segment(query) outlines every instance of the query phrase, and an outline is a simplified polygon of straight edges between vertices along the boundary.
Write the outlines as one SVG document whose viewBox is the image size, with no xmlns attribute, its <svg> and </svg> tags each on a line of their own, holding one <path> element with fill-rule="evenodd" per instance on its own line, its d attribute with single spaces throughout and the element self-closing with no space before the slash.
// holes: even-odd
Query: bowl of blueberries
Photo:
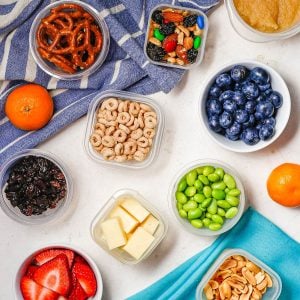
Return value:
<svg viewBox="0 0 300 300">
<path fill-rule="evenodd" d="M 291 102 L 289 90 L 283 78 L 272 67 L 256 61 L 243 61 L 227 64 L 211 75 L 207 81 L 200 97 L 199 106 L 199 113 L 201 121 L 211 137 L 220 145 L 226 149 L 236 152 L 252 152 L 265 148 L 276 140 L 284 130 L 288 122 L 291 109 Z"/>
</svg>

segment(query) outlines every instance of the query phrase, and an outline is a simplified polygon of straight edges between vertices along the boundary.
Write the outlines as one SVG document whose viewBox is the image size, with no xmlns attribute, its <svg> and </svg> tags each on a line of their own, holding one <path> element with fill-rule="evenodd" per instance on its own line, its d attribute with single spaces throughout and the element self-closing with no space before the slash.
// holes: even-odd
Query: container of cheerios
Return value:
<svg viewBox="0 0 300 300">
<path fill-rule="evenodd" d="M 161 108 L 153 99 L 137 94 L 121 91 L 106 91 L 95 96 L 90 105 L 88 111 L 88 117 L 84 142 L 85 149 L 89 157 L 95 161 L 108 166 L 115 166 L 135 169 L 144 168 L 150 165 L 158 155 L 164 128 L 164 116 Z"/>
</svg>

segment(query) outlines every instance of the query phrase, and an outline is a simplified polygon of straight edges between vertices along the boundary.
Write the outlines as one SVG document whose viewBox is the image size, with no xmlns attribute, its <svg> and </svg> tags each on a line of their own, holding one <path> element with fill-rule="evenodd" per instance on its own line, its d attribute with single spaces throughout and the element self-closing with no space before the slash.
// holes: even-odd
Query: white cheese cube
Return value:
<svg viewBox="0 0 300 300">
<path fill-rule="evenodd" d="M 110 213 L 110 217 L 119 217 L 121 222 L 122 227 L 126 234 L 127 234 L 132 231 L 138 226 L 139 222 L 123 209 L 119 206 L 116 206 Z"/>
<path fill-rule="evenodd" d="M 107 243 L 110 250 L 120 247 L 126 244 L 127 241 L 126 236 L 121 226 L 120 222 L 118 218 L 110 218 L 112 219 L 108 219 L 101 223 L 101 228 L 105 239 Z"/>
<path fill-rule="evenodd" d="M 157 229 L 159 225 L 159 222 L 151 213 L 147 218 L 141 225 L 141 227 L 142 227 L 151 234 L 153 235 Z"/>
<path fill-rule="evenodd" d="M 147 250 L 153 242 L 155 239 L 152 235 L 147 232 L 144 228 L 140 227 L 138 227 L 134 233 L 132 235 L 125 246 L 121 248 L 124 250 L 133 257 L 137 260 L 141 258 L 142 256 Z"/>
<path fill-rule="evenodd" d="M 137 200 L 130 198 L 125 198 L 120 204 L 123 208 L 139 221 L 141 223 L 147 218 L 150 213 L 150 212 L 141 205 Z"/>
</svg>

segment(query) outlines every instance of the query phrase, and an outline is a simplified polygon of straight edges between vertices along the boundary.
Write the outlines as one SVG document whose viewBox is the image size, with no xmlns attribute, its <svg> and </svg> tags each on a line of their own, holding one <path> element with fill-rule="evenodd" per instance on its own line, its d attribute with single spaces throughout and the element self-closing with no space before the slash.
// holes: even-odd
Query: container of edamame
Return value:
<svg viewBox="0 0 300 300">
<path fill-rule="evenodd" d="M 172 182 L 169 193 L 170 204 L 174 215 L 178 222 L 188 231 L 194 234 L 205 236 L 212 236 L 221 234 L 231 229 L 239 220 L 244 212 L 246 199 L 243 185 L 237 172 L 230 166 L 225 163 L 211 159 L 204 159 L 191 162 L 181 169 L 175 177 Z"/>
</svg>

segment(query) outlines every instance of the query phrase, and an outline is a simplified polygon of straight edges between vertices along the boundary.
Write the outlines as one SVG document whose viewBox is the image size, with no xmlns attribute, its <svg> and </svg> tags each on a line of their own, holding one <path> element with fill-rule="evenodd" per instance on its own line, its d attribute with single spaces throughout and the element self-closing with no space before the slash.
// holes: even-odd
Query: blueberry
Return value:
<svg viewBox="0 0 300 300">
<path fill-rule="evenodd" d="M 240 139 L 239 135 L 229 135 L 226 133 L 225 132 L 225 137 L 230 140 L 235 141 Z"/>
<path fill-rule="evenodd" d="M 280 108 L 282 106 L 283 100 L 282 95 L 278 92 L 274 91 L 269 95 L 268 96 L 268 100 L 271 101 L 276 109 Z"/>
<path fill-rule="evenodd" d="M 209 117 L 208 122 L 209 127 L 215 132 L 217 133 L 221 132 L 222 128 L 219 123 L 219 117 L 217 115 L 213 115 Z"/>
<path fill-rule="evenodd" d="M 264 91 L 264 95 L 266 96 L 270 95 L 273 91 L 273 90 L 274 89 L 270 88 Z"/>
<path fill-rule="evenodd" d="M 265 140 L 264 141 L 269 139 L 274 135 L 275 131 L 274 127 L 270 125 L 266 125 L 266 123 L 264 126 L 263 124 L 259 130 L 259 136 L 261 140 Z"/>
<path fill-rule="evenodd" d="M 265 92 L 267 90 L 271 88 L 271 84 L 269 83 L 261 85 L 259 83 L 258 87 L 261 92 Z"/>
<path fill-rule="evenodd" d="M 248 75 L 249 71 L 248 70 L 245 66 L 239 65 L 237 65 L 232 68 L 230 74 L 231 72 L 231 77 L 234 81 L 239 82 L 243 81 Z"/>
<path fill-rule="evenodd" d="M 248 145 L 254 145 L 258 143 L 260 139 L 259 138 L 258 132 L 256 128 L 247 128 L 241 133 L 240 137 L 243 141 L 245 143 Z"/>
<path fill-rule="evenodd" d="M 248 81 L 244 83 L 242 87 L 242 91 L 245 96 L 248 100 L 252 100 L 258 97 L 259 95 L 259 90 L 258 86 L 254 82 Z"/>
<path fill-rule="evenodd" d="M 237 105 L 242 107 L 243 106 L 244 106 L 247 100 L 243 94 L 242 92 L 237 91 L 235 92 L 234 93 L 234 94 L 232 98 L 235 102 L 236 100 Z"/>
<path fill-rule="evenodd" d="M 252 127 L 255 125 L 256 121 L 256 119 L 254 115 L 252 114 L 250 114 L 249 117 L 248 121 L 243 123 L 243 128 Z"/>
<path fill-rule="evenodd" d="M 266 101 L 267 98 L 265 94 L 260 94 L 257 98 L 256 100 L 257 102 Z"/>
<path fill-rule="evenodd" d="M 234 101 L 230 99 L 226 100 L 225 100 L 223 104 L 223 109 L 228 112 L 230 113 L 234 113 L 237 109 L 237 103 Z"/>
<path fill-rule="evenodd" d="M 230 136 L 231 136 L 235 135 L 233 136 L 239 135 L 242 129 L 242 128 L 241 124 L 240 124 L 236 122 L 234 122 L 230 127 L 226 129 L 226 134 Z"/>
<path fill-rule="evenodd" d="M 276 121 L 277 120 L 273 117 L 270 118 L 266 119 L 265 119 L 263 123 L 263 124 L 267 125 L 271 125 L 271 126 L 275 127 Z"/>
<path fill-rule="evenodd" d="M 238 123 L 242 124 L 248 121 L 249 119 L 249 113 L 245 110 L 240 109 L 236 111 L 235 115 L 235 119 Z"/>
<path fill-rule="evenodd" d="M 221 95 L 222 91 L 217 85 L 213 85 L 210 87 L 209 94 L 211 96 L 217 98 Z"/>
<path fill-rule="evenodd" d="M 240 83 L 235 83 L 234 88 L 235 91 L 242 91 L 242 84 Z"/>
<path fill-rule="evenodd" d="M 261 113 L 263 117 L 263 119 L 271 117 L 274 113 L 274 106 L 271 102 L 265 101 L 260 101 L 256 106 L 256 113 Z"/>
<path fill-rule="evenodd" d="M 233 122 L 233 118 L 232 114 L 229 113 L 225 111 L 225 112 L 222 113 L 219 118 L 219 123 L 221 127 L 225 128 L 225 129 L 230 127 L 231 126 Z"/>
<path fill-rule="evenodd" d="M 232 99 L 234 95 L 234 92 L 230 90 L 228 90 L 224 91 L 221 95 L 220 94 L 219 101 L 222 103 L 227 100 Z"/>
<path fill-rule="evenodd" d="M 260 112 L 255 112 L 254 116 L 255 116 L 256 121 L 260 121 L 264 119 L 265 119 L 264 115 Z"/>
<path fill-rule="evenodd" d="M 263 125 L 263 123 L 258 123 L 255 127 L 259 132 L 260 129 Z"/>
<path fill-rule="evenodd" d="M 267 84 L 269 81 L 270 80 L 269 75 L 264 69 L 259 67 L 256 67 L 250 71 L 250 76 L 251 80 L 257 84 L 262 85 Z"/>
<path fill-rule="evenodd" d="M 206 109 L 208 114 L 210 115 L 215 114 L 219 115 L 222 111 L 223 110 L 222 107 L 221 103 L 218 100 L 214 99 L 209 99 L 206 104 Z"/>
<path fill-rule="evenodd" d="M 246 102 L 245 106 L 245 110 L 249 113 L 254 113 L 255 111 L 256 106 L 256 102 L 254 101 L 250 101 L 250 100 Z"/>
<path fill-rule="evenodd" d="M 230 76 L 226 73 L 221 73 L 223 74 L 218 75 L 216 79 L 216 82 L 217 86 L 218 86 L 223 89 L 228 88 L 231 86 L 232 80 Z"/>
</svg>

